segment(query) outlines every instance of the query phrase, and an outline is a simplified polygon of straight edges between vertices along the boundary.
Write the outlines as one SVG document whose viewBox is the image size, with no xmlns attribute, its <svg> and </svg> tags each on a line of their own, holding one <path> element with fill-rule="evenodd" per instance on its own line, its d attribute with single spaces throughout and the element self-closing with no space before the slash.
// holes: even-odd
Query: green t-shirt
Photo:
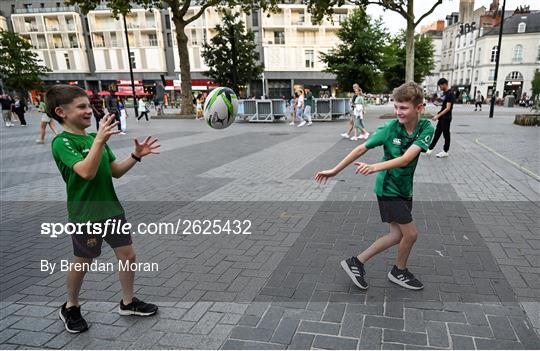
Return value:
<svg viewBox="0 0 540 351">
<path fill-rule="evenodd" d="M 38 111 L 44 113 L 46 110 L 46 106 L 45 102 L 41 101 L 39 104 L 38 109 Z"/>
<path fill-rule="evenodd" d="M 79 135 L 63 131 L 52 140 L 52 151 L 54 159 L 61 174 L 66 183 L 68 215 L 71 222 L 93 222 L 103 220 L 114 216 L 121 215 L 124 211 L 116 195 L 112 180 L 112 173 L 110 163 L 116 159 L 109 147 L 105 145 L 95 178 L 91 180 L 86 180 L 81 177 L 73 170 L 73 166 L 87 156 L 97 134 Z"/>
<path fill-rule="evenodd" d="M 305 106 L 310 106 L 311 108 L 312 113 L 313 113 L 314 107 L 314 101 L 313 94 L 310 92 L 309 92 L 305 94 Z"/>
<path fill-rule="evenodd" d="M 379 127 L 369 138 L 364 145 L 369 149 L 382 145 L 384 149 L 384 155 L 381 161 L 387 161 L 402 156 L 412 144 L 420 147 L 423 152 L 427 151 L 431 142 L 434 131 L 432 124 L 428 120 L 420 119 L 414 131 L 410 136 L 404 127 L 396 118 Z M 412 198 L 413 192 L 413 177 L 418 160 L 418 156 L 405 167 L 391 169 L 379 172 L 377 176 L 374 192 L 379 196 L 392 197 Z"/>
</svg>

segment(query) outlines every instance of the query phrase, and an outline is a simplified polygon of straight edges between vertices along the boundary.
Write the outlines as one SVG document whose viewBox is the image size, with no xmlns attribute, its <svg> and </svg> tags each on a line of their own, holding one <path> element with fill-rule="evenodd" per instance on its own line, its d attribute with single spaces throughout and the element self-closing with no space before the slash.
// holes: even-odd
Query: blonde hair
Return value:
<svg viewBox="0 0 540 351">
<path fill-rule="evenodd" d="M 410 102 L 415 106 L 423 103 L 424 99 L 424 95 L 423 90 L 417 83 L 413 82 L 409 82 L 401 85 L 393 90 L 393 97 L 395 101 L 400 102 Z"/>
</svg>

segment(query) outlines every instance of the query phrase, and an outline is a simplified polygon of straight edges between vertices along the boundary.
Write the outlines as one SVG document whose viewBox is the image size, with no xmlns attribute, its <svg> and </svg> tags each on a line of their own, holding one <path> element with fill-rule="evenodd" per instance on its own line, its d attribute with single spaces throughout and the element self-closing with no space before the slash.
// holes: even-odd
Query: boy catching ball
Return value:
<svg viewBox="0 0 540 351">
<path fill-rule="evenodd" d="M 121 177 L 146 155 L 158 153 L 157 139 L 147 138 L 141 143 L 136 139 L 133 153 L 122 161 L 118 161 L 106 142 L 113 135 L 119 133 L 114 115 L 108 114 L 101 119 L 98 133 L 86 133 L 86 129 L 91 126 L 92 110 L 88 96 L 84 90 L 76 86 L 55 85 L 46 94 L 46 112 L 63 126 L 64 131 L 56 136 L 52 142 L 52 153 L 58 168 L 66 184 L 69 221 L 73 223 L 89 223 L 93 225 L 82 226 L 84 232 L 71 235 L 74 253 L 73 263 L 79 267 L 89 267 L 93 260 L 101 254 L 102 241 L 106 241 L 113 249 L 118 260 L 126 266 L 135 261 L 135 255 L 130 234 L 115 232 L 104 235 L 92 232 L 99 225 L 109 223 L 126 223 L 124 211 L 116 195 L 112 179 Z M 67 331 L 71 333 L 79 333 L 87 330 L 88 326 L 81 314 L 78 297 L 87 269 L 70 269 L 67 275 L 67 301 L 63 304 L 59 313 Z M 123 315 L 132 315 L 147 316 L 155 314 L 159 308 L 155 305 L 146 303 L 133 297 L 134 270 L 119 270 L 119 278 L 122 288 L 122 297 L 118 312 Z"/>
<path fill-rule="evenodd" d="M 408 289 L 418 290 L 423 288 L 423 284 L 407 269 L 407 260 L 418 235 L 417 229 L 412 218 L 413 177 L 420 153 L 429 149 L 434 129 L 429 121 L 420 119 L 420 113 L 423 107 L 423 92 L 421 87 L 413 82 L 402 84 L 393 91 L 395 113 L 397 118 L 379 127 L 365 143 L 357 147 L 332 169 L 323 171 L 316 174 L 315 178 L 318 183 L 326 183 L 327 179 L 336 175 L 370 149 L 382 145 L 385 153 L 380 163 L 370 164 L 355 161 L 356 173 L 367 175 L 378 172 L 375 189 L 382 221 L 389 223 L 389 233 L 378 239 L 369 247 L 357 256 L 341 261 L 341 266 L 352 280 L 355 285 L 362 289 L 367 289 L 368 285 L 365 279 L 365 271 L 364 266 L 367 261 L 379 253 L 395 245 L 399 245 L 397 256 L 395 264 L 387 276 L 390 281 Z"/>
</svg>

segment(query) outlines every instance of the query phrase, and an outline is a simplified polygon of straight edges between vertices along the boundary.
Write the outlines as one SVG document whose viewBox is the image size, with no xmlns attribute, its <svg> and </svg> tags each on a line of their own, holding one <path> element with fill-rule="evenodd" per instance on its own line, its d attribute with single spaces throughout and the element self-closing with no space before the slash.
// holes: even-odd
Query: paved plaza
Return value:
<svg viewBox="0 0 540 351">
<path fill-rule="evenodd" d="M 88 332 L 77 335 L 67 333 L 58 317 L 58 308 L 65 300 L 65 272 L 41 272 L 40 260 L 55 262 L 73 257 L 71 241 L 65 235 L 53 238 L 40 234 L 41 223 L 67 221 L 65 185 L 51 156 L 49 133 L 46 145 L 36 145 L 40 120 L 36 112 L 28 114 L 29 127 L 0 128 L 1 214 L 0 239 L 0 349 L 383 349 L 540 349 L 540 236 L 539 232 L 540 178 L 540 128 L 513 126 L 513 116 L 524 109 L 497 108 L 494 120 L 487 117 L 487 111 L 473 112 L 473 106 L 456 106 L 454 111 L 450 157 L 444 160 L 422 155 L 415 175 L 413 215 L 420 233 L 408 266 L 426 286 L 423 291 L 409 291 L 387 281 L 386 274 L 394 263 L 395 247 L 366 263 L 368 291 L 358 290 L 339 266 L 340 260 L 357 254 L 388 229 L 381 221 L 373 189 L 375 177 L 355 175 L 352 166 L 322 186 L 314 181 L 315 172 L 332 167 L 358 143 L 340 138 L 347 126 L 344 121 L 314 123 L 311 127 L 297 128 L 282 122 L 270 124 L 236 123 L 226 130 L 214 130 L 197 120 L 153 120 L 149 123 L 128 120 L 128 135 L 115 135 L 109 143 L 116 156 L 123 159 L 132 151 L 133 137 L 157 136 L 162 144 L 161 155 L 146 157 L 114 185 L 129 220 L 136 224 L 194 220 L 251 221 L 250 234 L 172 235 L 134 234 L 138 262 L 158 263 L 159 271 L 137 273 L 135 296 L 160 306 L 159 314 L 149 318 L 123 317 L 116 312 L 122 295 L 116 272 L 89 272 L 81 291 L 83 315 L 91 325 Z M 385 122 L 377 117 L 392 110 L 389 106 L 369 108 L 366 120 L 368 131 Z M 380 149 L 370 151 L 363 159 L 374 163 L 383 155 Z M 113 262 L 113 251 L 105 246 L 99 262 Z M 442 138 L 435 152 L 442 150 Z"/>
</svg>

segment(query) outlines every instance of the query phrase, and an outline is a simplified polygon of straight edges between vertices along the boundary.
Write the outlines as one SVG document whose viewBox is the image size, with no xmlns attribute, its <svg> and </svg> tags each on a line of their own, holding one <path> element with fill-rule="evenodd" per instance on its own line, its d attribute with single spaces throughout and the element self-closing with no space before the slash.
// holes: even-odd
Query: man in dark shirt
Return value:
<svg viewBox="0 0 540 351">
<path fill-rule="evenodd" d="M 105 114 L 103 104 L 103 100 L 98 93 L 94 91 L 92 96 L 90 98 L 90 103 L 96 122 L 96 129 L 99 129 L 99 123 L 101 119 Z"/>
<path fill-rule="evenodd" d="M 431 119 L 434 121 L 438 121 L 433 139 L 428 151 L 425 153 L 429 156 L 437 143 L 442 133 L 445 141 L 444 143 L 443 150 L 435 156 L 439 158 L 449 157 L 450 137 L 450 126 L 452 118 L 452 111 L 455 99 L 455 95 L 449 88 L 447 79 L 441 78 L 437 83 L 439 87 L 443 92 L 442 99 L 442 105 L 441 110 Z"/>
<path fill-rule="evenodd" d="M 9 95 L 1 95 L 0 98 L 0 103 L 3 119 L 6 127 L 12 127 L 13 125 L 12 121 L 11 120 L 11 106 L 13 103 L 13 101 Z"/>
<path fill-rule="evenodd" d="M 119 110 L 117 97 L 116 97 L 114 92 L 112 90 L 106 100 L 106 107 L 108 112 L 114 114 L 115 118 L 115 119 L 118 123 L 118 130 L 121 130 L 120 119 L 120 110 Z"/>
</svg>

